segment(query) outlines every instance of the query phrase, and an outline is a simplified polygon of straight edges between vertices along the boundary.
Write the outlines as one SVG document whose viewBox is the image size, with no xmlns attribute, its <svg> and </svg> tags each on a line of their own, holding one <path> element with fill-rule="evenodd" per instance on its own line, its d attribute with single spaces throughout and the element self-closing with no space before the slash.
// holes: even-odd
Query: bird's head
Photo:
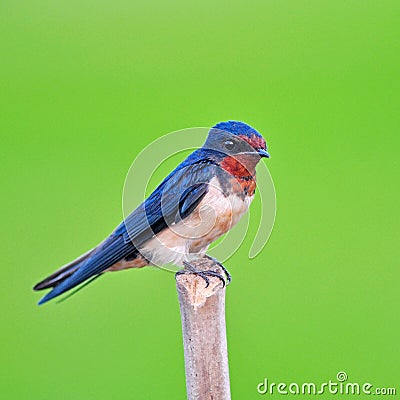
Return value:
<svg viewBox="0 0 400 400">
<path fill-rule="evenodd" d="M 227 155 L 237 156 L 244 155 L 257 157 L 259 159 L 263 157 L 270 158 L 265 140 L 259 132 L 244 122 L 236 121 L 219 122 L 210 130 L 206 141 L 204 145 L 205 148 L 215 150 Z"/>
<path fill-rule="evenodd" d="M 250 126 L 243 122 L 235 121 L 229 121 L 225 122 L 220 122 L 210 129 L 209 133 L 203 148 L 210 150 L 214 153 L 219 154 L 220 163 L 223 168 L 235 175 L 254 174 L 255 167 L 262 157 L 270 157 L 265 140 L 259 132 Z"/>
</svg>

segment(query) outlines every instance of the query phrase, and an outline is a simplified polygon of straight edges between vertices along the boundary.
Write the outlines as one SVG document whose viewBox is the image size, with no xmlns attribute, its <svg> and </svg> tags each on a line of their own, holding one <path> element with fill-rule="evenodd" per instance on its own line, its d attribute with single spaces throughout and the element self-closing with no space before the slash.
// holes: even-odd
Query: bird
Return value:
<svg viewBox="0 0 400 400">
<path fill-rule="evenodd" d="M 73 289 L 81 288 L 106 272 L 151 266 L 174 265 L 181 269 L 176 273 L 192 273 L 200 275 L 208 283 L 208 276 L 216 276 L 225 283 L 230 282 L 231 276 L 221 263 L 215 260 L 225 273 L 225 277 L 214 271 L 197 271 L 191 264 L 195 259 L 204 258 L 214 259 L 206 253 L 210 244 L 230 230 L 248 210 L 256 191 L 256 166 L 261 159 L 270 157 L 265 139 L 257 130 L 244 122 L 231 120 L 224 122 L 220 122 L 210 128 L 203 146 L 195 150 L 170 173 L 141 204 L 128 215 L 107 238 L 94 248 L 70 263 L 62 267 L 34 286 L 34 290 L 52 289 L 38 302 L 39 306 Z"/>
</svg>

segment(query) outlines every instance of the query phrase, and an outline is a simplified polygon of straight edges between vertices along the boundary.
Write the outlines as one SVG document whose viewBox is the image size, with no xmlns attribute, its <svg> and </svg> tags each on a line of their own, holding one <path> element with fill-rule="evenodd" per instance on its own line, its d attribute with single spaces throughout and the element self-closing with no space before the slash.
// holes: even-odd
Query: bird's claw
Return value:
<svg viewBox="0 0 400 400">
<path fill-rule="evenodd" d="M 224 267 L 222 263 L 220 262 L 215 258 L 208 255 L 205 255 L 205 257 L 211 260 L 221 268 L 226 276 L 227 284 L 230 284 L 232 277 L 228 270 Z"/>
<path fill-rule="evenodd" d="M 183 263 L 187 269 L 179 270 L 181 271 L 176 272 L 176 276 L 186 274 L 192 274 L 201 277 L 206 283 L 206 288 L 209 286 L 210 282 L 208 278 L 208 276 L 216 277 L 216 278 L 220 279 L 223 285 L 222 287 L 226 287 L 226 282 L 223 276 L 220 274 L 212 270 L 199 271 L 194 268 L 191 264 L 185 261 Z M 225 274 L 226 272 L 225 268 L 221 267 L 224 271 Z"/>
</svg>

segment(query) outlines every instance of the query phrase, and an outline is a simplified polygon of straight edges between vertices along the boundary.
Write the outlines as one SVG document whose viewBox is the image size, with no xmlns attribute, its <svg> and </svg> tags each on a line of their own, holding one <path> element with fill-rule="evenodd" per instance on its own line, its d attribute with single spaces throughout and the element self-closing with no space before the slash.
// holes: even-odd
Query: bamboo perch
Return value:
<svg viewBox="0 0 400 400">
<path fill-rule="evenodd" d="M 176 275 L 178 296 L 179 300 L 182 324 L 187 392 L 188 400 L 231 400 L 230 391 L 225 316 L 225 288 L 218 278 L 209 276 L 209 285 L 206 289 L 204 279 L 193 274 Z M 206 259 L 200 259 L 190 263 L 197 271 L 212 270 L 224 275 L 223 271 L 214 261 Z"/>
</svg>

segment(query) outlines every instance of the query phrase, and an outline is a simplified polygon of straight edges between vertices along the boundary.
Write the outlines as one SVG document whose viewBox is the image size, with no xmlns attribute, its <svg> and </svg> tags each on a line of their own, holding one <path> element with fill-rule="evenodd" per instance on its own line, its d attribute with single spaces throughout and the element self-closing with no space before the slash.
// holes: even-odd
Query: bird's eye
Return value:
<svg viewBox="0 0 400 400">
<path fill-rule="evenodd" d="M 226 149 L 229 150 L 233 150 L 235 146 L 235 143 L 232 141 L 230 140 L 226 140 L 224 144 Z"/>
</svg>

